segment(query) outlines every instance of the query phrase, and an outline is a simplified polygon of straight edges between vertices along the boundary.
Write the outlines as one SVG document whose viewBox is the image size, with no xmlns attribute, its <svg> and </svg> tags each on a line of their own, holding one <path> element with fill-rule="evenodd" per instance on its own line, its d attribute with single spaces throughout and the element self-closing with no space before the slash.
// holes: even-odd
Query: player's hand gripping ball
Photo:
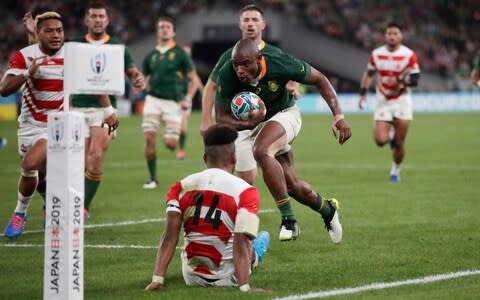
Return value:
<svg viewBox="0 0 480 300">
<path fill-rule="evenodd" d="M 239 120 L 248 120 L 248 115 L 251 110 L 256 111 L 260 109 L 259 101 L 260 99 L 256 94 L 248 91 L 243 91 L 234 96 L 231 102 L 231 110 L 234 117 Z"/>
</svg>

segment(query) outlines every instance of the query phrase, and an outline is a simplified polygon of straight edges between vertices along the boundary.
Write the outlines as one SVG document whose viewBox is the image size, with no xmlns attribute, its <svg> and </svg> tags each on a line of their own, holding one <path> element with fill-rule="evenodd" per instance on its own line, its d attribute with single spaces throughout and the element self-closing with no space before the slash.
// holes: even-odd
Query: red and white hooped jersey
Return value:
<svg viewBox="0 0 480 300">
<path fill-rule="evenodd" d="M 210 168 L 201 172 L 193 174 L 180 181 L 175 182 L 170 188 L 167 195 L 167 211 L 175 211 L 181 213 L 184 227 L 185 239 L 184 250 L 182 254 L 186 259 L 188 268 L 193 272 L 205 278 L 214 279 L 225 278 L 233 274 L 233 240 L 236 216 L 239 209 L 245 209 L 254 214 L 258 215 L 259 203 L 259 195 L 257 189 L 241 179 L 223 170 L 215 168 Z"/>
<path fill-rule="evenodd" d="M 386 100 L 396 100 L 401 94 L 411 94 L 410 88 L 395 83 L 397 78 L 404 78 L 413 74 L 420 73 L 420 69 L 418 63 L 417 58 L 414 52 L 406 46 L 402 45 L 396 50 L 392 52 L 384 45 L 373 50 L 371 54 L 367 67 L 370 70 L 377 70 L 377 82 L 376 86 L 377 94 L 379 93 L 384 96 Z"/>
<path fill-rule="evenodd" d="M 36 126 L 47 127 L 47 113 L 54 111 L 59 111 L 63 109 L 63 105 L 64 91 L 63 87 L 64 71 L 64 52 L 62 47 L 52 56 L 47 56 L 48 60 L 41 64 L 38 71 L 29 78 L 26 81 L 22 87 L 22 102 L 21 113 L 18 119 L 19 123 L 28 123 Z M 8 69 L 5 74 L 19 75 L 29 68 L 33 60 L 46 55 L 40 49 L 39 44 L 34 44 L 20 50 L 14 55 L 10 61 Z"/>
</svg>

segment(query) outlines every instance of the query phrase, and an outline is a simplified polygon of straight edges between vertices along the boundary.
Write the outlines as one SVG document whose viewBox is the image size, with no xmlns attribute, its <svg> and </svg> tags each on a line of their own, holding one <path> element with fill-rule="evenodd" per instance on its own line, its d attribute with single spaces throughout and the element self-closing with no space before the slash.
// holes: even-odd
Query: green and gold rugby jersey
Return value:
<svg viewBox="0 0 480 300">
<path fill-rule="evenodd" d="M 72 107 L 103 107 L 100 103 L 97 95 L 90 95 L 87 94 L 83 95 L 72 95 Z M 125 71 L 130 68 L 135 67 L 132 57 L 130 53 L 127 48 L 125 48 L 124 59 L 124 65 Z M 123 44 L 121 41 L 106 34 L 102 42 L 98 44 Z M 98 43 L 92 40 L 86 35 L 83 36 L 74 37 L 71 41 L 73 42 L 94 43 Z M 112 106 L 116 108 L 116 97 L 113 95 L 109 95 Z"/>
<path fill-rule="evenodd" d="M 221 106 L 229 106 L 233 97 L 238 93 L 244 91 L 251 91 L 258 95 L 264 102 L 267 110 L 265 120 L 269 119 L 278 112 L 286 108 L 293 106 L 295 102 L 291 95 L 285 87 L 286 83 L 290 80 L 306 84 L 310 78 L 311 72 L 311 66 L 306 62 L 289 55 L 281 51 L 271 53 L 263 52 L 263 57 L 261 63 L 261 67 L 260 80 L 256 86 L 242 83 L 238 78 L 232 65 L 231 59 L 226 62 L 220 70 L 218 74 L 219 81 L 216 95 L 215 104 Z"/>
<path fill-rule="evenodd" d="M 147 93 L 158 98 L 179 101 L 183 100 L 185 93 L 184 79 L 188 73 L 194 70 L 194 65 L 191 59 L 185 51 L 174 43 L 172 43 L 167 50 L 163 53 L 156 48 L 150 51 L 144 59 L 142 69 L 145 76 L 149 76 L 150 88 L 152 89 Z"/>
<path fill-rule="evenodd" d="M 234 47 L 230 47 L 232 48 L 227 49 L 220 57 L 210 75 L 210 79 L 214 81 L 216 83 L 218 83 L 218 75 L 219 71 L 221 68 L 225 63 L 226 62 L 231 59 L 232 52 Z M 281 49 L 266 43 L 262 40 L 258 45 L 261 54 L 267 53 L 268 54 L 283 52 Z"/>
</svg>

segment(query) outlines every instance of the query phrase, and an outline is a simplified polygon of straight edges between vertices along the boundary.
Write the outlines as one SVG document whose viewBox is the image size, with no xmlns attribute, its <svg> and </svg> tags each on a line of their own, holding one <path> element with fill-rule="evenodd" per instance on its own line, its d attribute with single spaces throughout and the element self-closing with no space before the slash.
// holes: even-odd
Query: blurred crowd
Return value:
<svg viewBox="0 0 480 300">
<path fill-rule="evenodd" d="M 369 51 L 384 43 L 383 31 L 387 23 L 394 21 L 402 26 L 404 35 L 404 43 L 417 53 L 422 70 L 432 72 L 450 80 L 452 90 L 464 90 L 469 84 L 468 77 L 473 65 L 475 56 L 480 48 L 480 0 L 459 0 L 455 1 L 441 0 L 412 1 L 394 0 L 268 0 L 256 1 L 178 0 L 144 1 L 115 0 L 117 1 L 105 1 L 110 7 L 111 24 L 109 32 L 125 42 L 134 42 L 136 38 L 146 33 L 153 33 L 154 24 L 159 15 L 167 14 L 174 17 L 220 5 L 233 9 L 238 9 L 244 5 L 254 2 L 265 8 L 286 12 L 291 16 L 291 20 L 298 23 L 302 22 L 308 26 L 325 34 L 352 43 Z M 30 10 L 34 15 L 47 10 L 55 10 L 63 16 L 67 37 L 84 33 L 83 18 L 86 2 L 81 0 L 67 0 L 61 1 L 43 0 L 0 1 L 0 10 L 10 12 L 2 19 L 3 29 L 0 33 L 0 68 L 4 67 L 12 53 L 25 45 L 27 41 L 21 20 L 24 13 Z"/>
<path fill-rule="evenodd" d="M 452 90 L 464 90 L 470 87 L 469 75 L 480 47 L 480 0 L 463 0 L 453 1 L 443 0 L 411 1 L 393 0 L 389 1 L 379 0 L 339 0 L 321 1 L 307 0 L 305 1 L 295 1 L 298 5 L 298 13 L 310 27 L 321 31 L 330 36 L 354 43 L 358 46 L 370 50 L 384 43 L 384 29 L 389 22 L 393 21 L 401 25 L 404 36 L 404 43 L 415 51 L 419 59 L 422 71 L 429 71 L 437 74 L 449 80 Z"/>
</svg>

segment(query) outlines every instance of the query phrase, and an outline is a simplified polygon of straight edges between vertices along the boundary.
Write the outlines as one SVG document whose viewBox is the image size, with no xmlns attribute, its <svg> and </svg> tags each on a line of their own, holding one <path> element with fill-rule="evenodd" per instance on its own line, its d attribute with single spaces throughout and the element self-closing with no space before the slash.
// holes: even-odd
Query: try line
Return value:
<svg viewBox="0 0 480 300">
<path fill-rule="evenodd" d="M 367 291 L 387 289 L 408 285 L 416 285 L 423 284 L 469 276 L 480 275 L 480 270 L 467 270 L 442 274 L 426 276 L 421 278 L 417 278 L 391 282 L 373 283 L 362 286 L 345 288 L 328 290 L 315 292 L 311 292 L 304 294 L 300 294 L 277 298 L 273 298 L 273 300 L 297 300 L 306 299 L 321 298 L 344 295 L 360 293 Z"/>
</svg>

